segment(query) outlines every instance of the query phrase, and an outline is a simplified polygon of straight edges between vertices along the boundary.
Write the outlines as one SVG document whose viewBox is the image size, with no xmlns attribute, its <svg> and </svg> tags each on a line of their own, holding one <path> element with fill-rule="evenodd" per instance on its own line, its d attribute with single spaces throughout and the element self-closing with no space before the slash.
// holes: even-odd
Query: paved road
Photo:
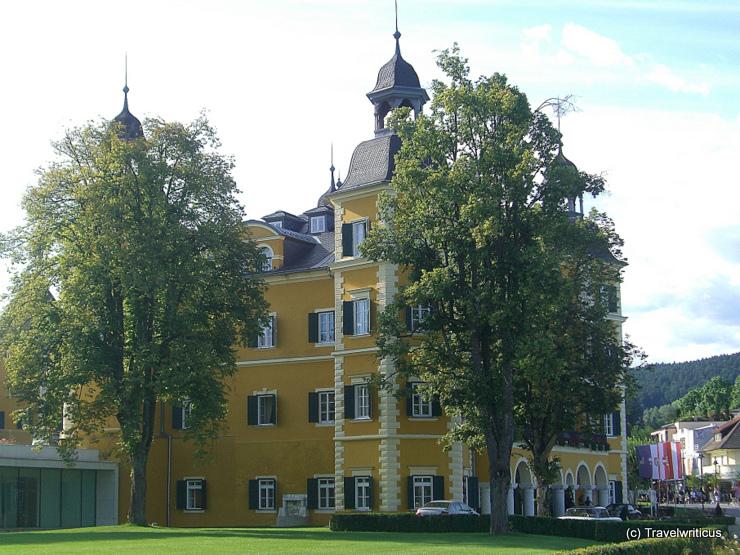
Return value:
<svg viewBox="0 0 740 555">
<path fill-rule="evenodd" d="M 737 505 L 729 503 L 721 503 L 720 506 L 726 516 L 733 516 L 736 520 L 736 524 L 729 527 L 730 533 L 740 537 L 740 526 L 738 523 L 738 519 L 740 516 L 740 505 Z M 689 503 L 685 505 L 676 505 L 679 507 L 696 508 L 701 509 L 702 505 Z M 713 503 L 704 503 L 705 510 L 709 509 L 710 510 L 714 508 L 715 504 Z"/>
</svg>

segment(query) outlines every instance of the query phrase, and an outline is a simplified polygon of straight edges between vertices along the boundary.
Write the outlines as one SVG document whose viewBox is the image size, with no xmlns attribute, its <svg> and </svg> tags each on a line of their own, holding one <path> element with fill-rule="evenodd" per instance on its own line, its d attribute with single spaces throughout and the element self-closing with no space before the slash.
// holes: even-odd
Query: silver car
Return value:
<svg viewBox="0 0 740 555">
<path fill-rule="evenodd" d="M 455 515 L 478 515 L 479 513 L 464 503 L 459 501 L 437 500 L 428 503 L 416 510 L 416 516 Z"/>
<path fill-rule="evenodd" d="M 606 508 L 598 506 L 583 506 L 581 507 L 574 507 L 567 509 L 565 515 L 558 517 L 559 519 L 576 520 L 589 520 L 596 519 L 606 521 L 622 521 L 622 518 L 611 516 Z"/>
</svg>

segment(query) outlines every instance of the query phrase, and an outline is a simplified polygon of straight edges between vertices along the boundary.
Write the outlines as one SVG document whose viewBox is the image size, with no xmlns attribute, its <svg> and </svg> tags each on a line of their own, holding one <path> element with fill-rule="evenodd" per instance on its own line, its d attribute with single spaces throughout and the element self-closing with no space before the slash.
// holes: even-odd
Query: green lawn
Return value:
<svg viewBox="0 0 740 555">
<path fill-rule="evenodd" d="M 257 553 L 279 553 L 362 554 L 415 553 L 422 554 L 437 553 L 542 554 L 589 545 L 595 542 L 571 538 L 517 534 L 495 537 L 479 533 L 443 533 L 437 534 L 358 532 L 332 532 L 325 528 L 283 529 L 267 528 L 242 528 L 226 529 L 200 528 L 194 529 L 140 528 L 127 526 L 62 530 L 0 533 L 0 554 L 10 553 L 79 554 L 133 553 L 144 554 L 162 553 L 182 555 L 188 554 Z"/>
</svg>

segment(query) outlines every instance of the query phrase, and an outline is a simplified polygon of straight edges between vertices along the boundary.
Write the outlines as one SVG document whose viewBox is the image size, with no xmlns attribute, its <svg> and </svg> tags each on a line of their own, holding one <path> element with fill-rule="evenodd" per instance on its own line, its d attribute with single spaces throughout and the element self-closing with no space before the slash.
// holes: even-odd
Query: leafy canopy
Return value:
<svg viewBox="0 0 740 555">
<path fill-rule="evenodd" d="M 22 203 L 27 215 L 26 224 L 3 238 L 3 253 L 17 264 L 8 303 L 0 318 L 0 333 L 10 392 L 24 404 L 25 423 L 35 437 L 50 438 L 60 427 L 64 407 L 65 424 L 63 450 L 76 446 L 83 434 L 100 431 L 112 417 L 119 422 L 124 450 L 130 455 L 145 453 L 151 441 L 155 401 L 191 400 L 190 429 L 201 443 L 215 434 L 226 410 L 224 379 L 235 371 L 235 346 L 256 332 L 265 308 L 262 283 L 252 277 L 260 260 L 254 245 L 244 234 L 243 211 L 236 198 L 237 188 L 231 176 L 233 161 L 217 152 L 218 139 L 203 116 L 187 126 L 155 119 L 145 122 L 146 137 L 128 141 L 118 139 L 119 129 L 105 123 L 74 129 L 54 145 L 58 159 L 39 172 L 39 183 L 29 189 Z"/>
</svg>

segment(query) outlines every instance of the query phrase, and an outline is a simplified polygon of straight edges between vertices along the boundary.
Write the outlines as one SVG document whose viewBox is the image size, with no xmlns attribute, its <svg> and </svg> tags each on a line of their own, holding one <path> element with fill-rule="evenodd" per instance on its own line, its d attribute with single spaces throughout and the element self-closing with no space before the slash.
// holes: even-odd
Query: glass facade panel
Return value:
<svg viewBox="0 0 740 555">
<path fill-rule="evenodd" d="M 18 468 L 4 467 L 0 467 L 0 527 L 5 528 L 17 528 L 17 513 L 18 501 L 17 496 L 18 472 Z"/>
<path fill-rule="evenodd" d="M 81 527 L 81 474 L 79 470 L 71 469 L 63 469 L 61 480 L 61 524 L 62 528 Z"/>
<path fill-rule="evenodd" d="M 82 470 L 81 473 L 81 524 L 83 527 L 88 526 L 95 526 L 96 522 L 96 470 Z"/>
<path fill-rule="evenodd" d="M 34 528 L 38 527 L 39 502 L 39 477 L 40 473 L 39 469 L 31 468 L 20 468 L 18 477 L 17 518 L 17 526 L 20 528 Z"/>
<path fill-rule="evenodd" d="M 41 469 L 40 492 L 40 528 L 58 528 L 61 524 L 61 469 Z"/>
</svg>

